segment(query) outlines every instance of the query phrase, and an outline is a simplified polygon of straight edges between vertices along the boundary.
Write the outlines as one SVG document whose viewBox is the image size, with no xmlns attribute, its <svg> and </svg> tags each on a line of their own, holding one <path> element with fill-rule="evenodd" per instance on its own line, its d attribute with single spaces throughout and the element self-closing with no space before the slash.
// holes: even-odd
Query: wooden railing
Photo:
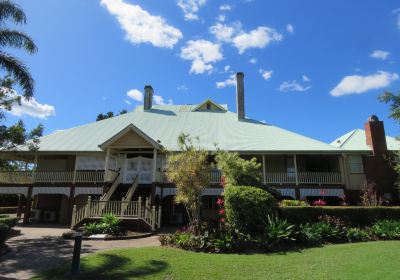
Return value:
<svg viewBox="0 0 400 280">
<path fill-rule="evenodd" d="M 214 169 L 210 171 L 210 183 L 213 184 L 220 184 L 221 182 L 222 175 L 222 171 L 217 169 Z M 157 174 L 156 179 L 157 177 L 158 182 L 165 183 L 170 183 L 166 175 L 166 171 L 164 172 L 162 172 L 158 171 Z"/>
<path fill-rule="evenodd" d="M 153 231 L 160 228 L 161 222 L 161 206 L 158 207 L 150 205 L 150 201 L 147 197 L 143 202 L 141 196 L 138 201 L 91 201 L 89 197 L 88 203 L 79 209 L 74 205 L 71 224 L 71 228 L 73 228 L 85 219 L 95 219 L 103 217 L 106 214 L 112 214 L 121 219 L 134 219 L 141 220 L 148 224 Z"/>
<path fill-rule="evenodd" d="M 297 172 L 297 181 L 296 180 L 296 173 L 292 172 L 291 173 L 287 172 L 267 172 L 265 178 L 265 182 L 268 183 L 284 184 L 285 183 L 293 184 L 297 182 L 297 183 L 306 184 L 342 184 L 342 178 L 340 172 Z"/>
<path fill-rule="evenodd" d="M 93 183 L 104 182 L 104 171 L 75 171 L 77 172 L 69 171 L 0 171 L 0 183 L 7 184 L 22 184 L 45 183 L 86 183 Z"/>
</svg>

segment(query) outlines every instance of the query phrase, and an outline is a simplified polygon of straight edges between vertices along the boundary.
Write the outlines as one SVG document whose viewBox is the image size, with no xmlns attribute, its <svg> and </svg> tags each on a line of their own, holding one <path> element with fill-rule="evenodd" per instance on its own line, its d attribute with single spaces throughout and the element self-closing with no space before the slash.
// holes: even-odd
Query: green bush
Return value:
<svg viewBox="0 0 400 280">
<path fill-rule="evenodd" d="M 360 242 L 369 241 L 373 240 L 373 238 L 370 232 L 371 231 L 367 229 L 357 228 L 351 228 L 347 229 L 346 235 L 349 242 Z"/>
<path fill-rule="evenodd" d="M 4 224 L 11 228 L 15 226 L 18 223 L 19 219 L 20 218 L 14 217 L 10 217 L 6 215 L 1 215 L 0 218 L 0 224 Z"/>
<path fill-rule="evenodd" d="M 0 247 L 3 246 L 9 234 L 11 229 L 10 228 L 10 227 L 5 224 L 0 224 Z"/>
<path fill-rule="evenodd" d="M 87 235 L 102 234 L 114 235 L 119 235 L 123 232 L 122 231 L 120 224 L 121 222 L 115 215 L 111 214 L 105 214 L 102 218 L 100 222 L 96 223 L 97 222 L 87 224 L 85 227 L 85 234 Z"/>
<path fill-rule="evenodd" d="M 371 233 L 375 236 L 380 239 L 389 240 L 396 239 L 400 239 L 400 220 L 382 220 L 377 222 L 373 225 L 371 229 Z"/>
<path fill-rule="evenodd" d="M 305 206 L 309 206 L 308 202 L 301 200 L 283 200 L 281 201 L 280 201 L 279 205 L 283 207 L 294 207 Z"/>
<path fill-rule="evenodd" d="M 314 223 L 317 222 L 319 217 L 326 215 L 336 217 L 344 221 L 347 225 L 356 226 L 370 226 L 379 220 L 390 219 L 400 220 L 400 207 L 370 207 L 348 206 L 329 206 L 319 207 L 312 206 L 308 207 L 279 207 L 278 210 L 282 218 L 286 219 L 290 222 L 296 224 Z"/>
<path fill-rule="evenodd" d="M 279 247 L 283 245 L 286 245 L 291 242 L 297 240 L 294 238 L 295 232 L 294 225 L 290 224 L 287 220 L 281 219 L 275 216 L 268 216 L 267 222 L 265 227 L 265 231 L 263 237 L 264 244 L 268 247 Z"/>
<path fill-rule="evenodd" d="M 266 191 L 257 187 L 243 186 L 230 186 L 225 189 L 224 193 L 225 199 L 225 210 L 227 222 L 234 228 L 241 232 L 248 233 L 254 235 L 263 232 L 266 219 L 267 221 L 267 216 L 273 214 L 273 210 L 276 202 L 272 195 Z"/>
</svg>

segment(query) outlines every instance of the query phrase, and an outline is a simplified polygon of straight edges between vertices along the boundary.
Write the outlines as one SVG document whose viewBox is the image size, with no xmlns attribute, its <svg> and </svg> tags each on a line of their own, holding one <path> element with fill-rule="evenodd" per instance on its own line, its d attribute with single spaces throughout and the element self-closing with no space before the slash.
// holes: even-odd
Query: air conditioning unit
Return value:
<svg viewBox="0 0 400 280">
<path fill-rule="evenodd" d="M 56 220 L 56 212 L 54 211 L 44 211 L 43 220 L 45 222 L 55 222 Z"/>
<path fill-rule="evenodd" d="M 30 216 L 30 217 L 29 221 L 33 222 L 37 222 L 40 221 L 41 217 L 41 210 L 39 209 L 31 209 Z"/>
</svg>

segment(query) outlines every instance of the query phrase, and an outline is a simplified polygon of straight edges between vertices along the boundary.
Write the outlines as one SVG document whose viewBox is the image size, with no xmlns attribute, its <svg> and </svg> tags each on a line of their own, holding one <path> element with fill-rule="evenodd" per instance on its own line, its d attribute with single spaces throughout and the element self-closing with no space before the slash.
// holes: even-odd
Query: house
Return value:
<svg viewBox="0 0 400 280">
<path fill-rule="evenodd" d="M 165 179 L 166 161 L 163 151 L 179 151 L 177 138 L 183 132 L 200 138 L 200 145 L 211 152 L 217 148 L 238 153 L 245 158 L 255 157 L 262 165 L 262 178 L 265 185 L 276 187 L 284 197 L 300 199 L 319 197 L 335 200 L 345 195 L 348 190 L 359 189 L 365 175 L 359 158 L 368 158 L 371 154 L 369 147 L 363 144 L 361 148 L 352 149 L 351 142 L 356 139 L 356 133 L 345 135 L 331 145 L 281 128 L 245 117 L 244 73 L 237 73 L 237 112 L 229 111 L 227 105 L 217 103 L 210 99 L 195 105 L 152 105 L 153 90 L 151 86 L 145 86 L 144 105 L 126 114 L 61 131 L 42 137 L 37 151 L 30 151 L 25 147 L 20 147 L 15 151 L 1 151 L 2 158 L 15 159 L 33 163 L 33 170 L 13 172 L 0 171 L 0 193 L 20 194 L 25 197 L 25 209 L 24 222 L 29 222 L 29 218 L 41 220 L 56 220 L 61 223 L 78 222 L 85 217 L 99 215 L 110 207 L 122 217 L 138 217 L 152 226 L 159 226 L 161 217 L 164 222 L 178 222 L 183 219 L 184 211 L 172 201 L 177 189 Z M 212 182 L 204 191 L 204 216 L 210 214 L 215 209 L 215 200 L 222 192 L 220 170 L 212 170 L 211 174 Z M 371 134 L 372 146 L 375 147 L 375 136 Z M 111 207 L 109 201 L 120 202 Z"/>
</svg>

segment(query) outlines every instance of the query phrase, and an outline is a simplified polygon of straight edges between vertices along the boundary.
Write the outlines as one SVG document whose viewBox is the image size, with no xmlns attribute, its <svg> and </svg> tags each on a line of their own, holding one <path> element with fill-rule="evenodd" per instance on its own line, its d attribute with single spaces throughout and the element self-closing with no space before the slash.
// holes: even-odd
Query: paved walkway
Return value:
<svg viewBox="0 0 400 280">
<path fill-rule="evenodd" d="M 54 267 L 72 259 L 73 244 L 73 240 L 65 240 L 60 237 L 62 233 L 69 229 L 65 227 L 44 224 L 38 225 L 18 226 L 14 228 L 21 230 L 21 235 L 10 239 L 6 243 L 13 250 L 0 258 L 0 279 L 28 279 L 34 276 L 40 271 Z M 157 246 L 159 245 L 158 236 L 152 236 L 147 238 L 128 240 L 104 241 L 84 240 L 82 244 L 82 253 L 85 254 L 103 250 L 108 250 L 118 248 Z"/>
</svg>

